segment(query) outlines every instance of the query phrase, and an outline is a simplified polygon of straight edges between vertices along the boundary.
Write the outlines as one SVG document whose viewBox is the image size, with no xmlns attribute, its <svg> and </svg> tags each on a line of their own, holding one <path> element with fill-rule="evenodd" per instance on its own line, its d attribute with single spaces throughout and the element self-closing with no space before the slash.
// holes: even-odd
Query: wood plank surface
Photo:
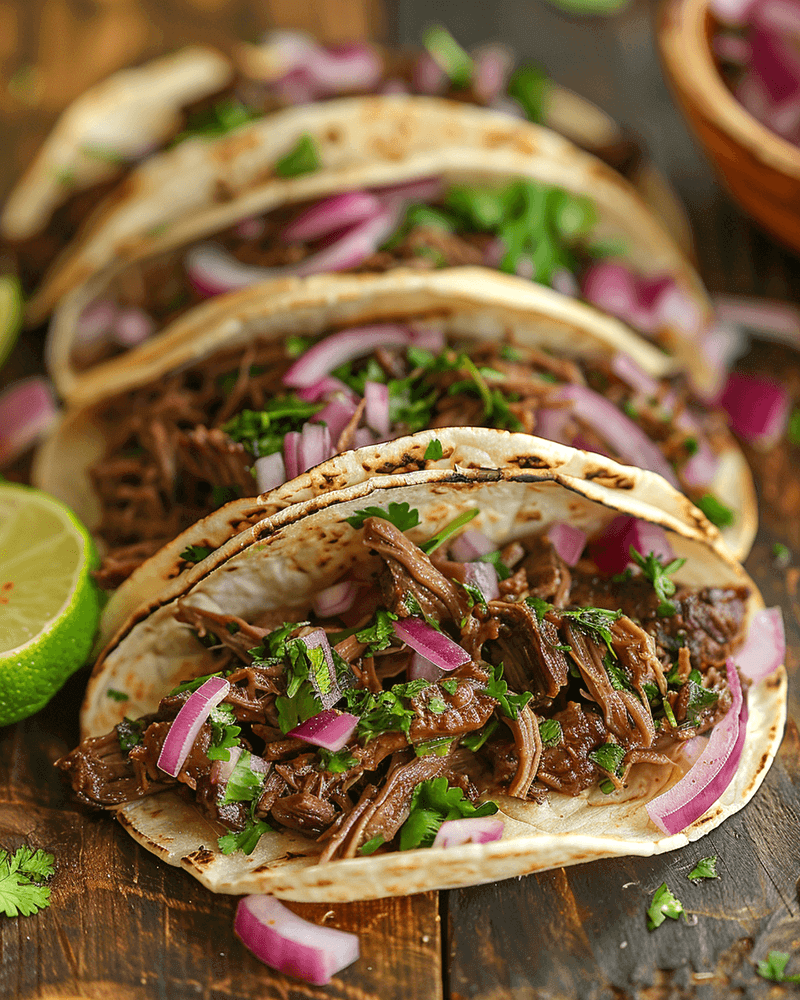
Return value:
<svg viewBox="0 0 800 1000">
<path fill-rule="evenodd" d="M 663 858 L 604 861 L 455 892 L 332 907 L 291 905 L 304 916 L 360 934 L 363 958 L 326 988 L 314 989 L 273 973 L 252 958 L 231 933 L 234 898 L 210 895 L 181 870 L 169 869 L 134 844 L 108 816 L 93 816 L 70 801 L 51 764 L 77 740 L 76 714 L 85 675 L 76 675 L 48 708 L 34 718 L 0 731 L 0 846 L 12 849 L 24 841 L 57 857 L 52 906 L 35 917 L 0 921 L 0 998 L 94 1000 L 281 998 L 451 998 L 455 1000 L 707 1000 L 788 996 L 793 988 L 768 983 L 755 974 L 755 963 L 773 949 L 791 953 L 790 971 L 800 971 L 800 759 L 798 669 L 800 646 L 800 449 L 785 443 L 767 453 L 748 451 L 759 486 L 761 527 L 748 565 L 768 603 L 782 605 L 787 626 L 790 718 L 781 752 L 759 793 L 745 809 L 698 843 Z M 641 0 L 612 20 L 566 19 L 543 3 L 486 4 L 480 0 L 441 0 L 434 13 L 468 44 L 499 38 L 543 62 L 558 79 L 595 99 L 640 135 L 684 195 L 693 221 L 699 267 L 711 291 L 800 299 L 800 263 L 754 227 L 715 185 L 708 169 L 698 157 L 661 81 L 650 36 L 651 5 Z M 339 0 L 304 7 L 280 0 L 261 5 L 231 0 L 0 0 L 0 73 L 10 87 L 0 88 L 0 191 L 5 191 L 79 80 L 81 88 L 118 61 L 161 51 L 183 39 L 257 35 L 275 14 L 341 39 L 347 23 L 366 33 L 382 30 L 378 7 Z M 795 350 L 757 343 L 738 364 L 782 379 L 800 406 L 800 358 Z M 664 881 L 684 901 L 691 922 L 668 922 L 649 933 L 644 913 L 654 890 Z M 413 43 L 433 12 L 423 0 L 403 0 L 388 7 L 395 41 Z M 0 386 L 41 368 L 41 339 L 35 334 L 24 337 L 0 375 Z M 720 880 L 693 885 L 685 877 L 700 857 L 718 855 Z M 105 48 L 109 18 L 128 33 Z M 773 559 L 775 541 L 791 546 L 788 566 Z M 90 58 L 103 42 L 103 59 Z M 24 462 L 13 473 L 24 478 Z"/>
</svg>

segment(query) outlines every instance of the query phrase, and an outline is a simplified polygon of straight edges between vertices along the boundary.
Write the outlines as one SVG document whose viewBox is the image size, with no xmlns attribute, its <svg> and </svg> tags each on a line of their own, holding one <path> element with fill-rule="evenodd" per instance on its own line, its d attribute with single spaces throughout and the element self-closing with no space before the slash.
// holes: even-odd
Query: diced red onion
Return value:
<svg viewBox="0 0 800 1000">
<path fill-rule="evenodd" d="M 381 201 L 368 191 L 349 191 L 323 200 L 313 205 L 285 227 L 281 234 L 281 239 L 287 243 L 312 241 L 342 230 L 379 214 L 381 210 Z"/>
<path fill-rule="evenodd" d="M 566 437 L 566 426 L 571 419 L 571 410 L 567 407 L 562 408 L 541 409 L 536 412 L 536 423 L 535 430 L 537 435 L 552 441 L 564 444 L 570 444 Z"/>
<path fill-rule="evenodd" d="M 234 228 L 235 235 L 240 238 L 246 240 L 254 240 L 259 238 L 265 230 L 265 221 L 263 217 L 249 217 L 239 221 Z"/>
<path fill-rule="evenodd" d="M 300 389 L 314 386 L 334 369 L 355 359 L 371 353 L 379 347 L 408 346 L 414 338 L 409 327 L 396 324 L 377 324 L 371 326 L 355 327 L 335 333 L 316 343 L 293 363 L 282 379 L 284 385 Z"/>
<path fill-rule="evenodd" d="M 800 36 L 800 10 L 795 0 L 754 0 L 751 15 L 752 22 L 766 29 L 782 34 Z"/>
<path fill-rule="evenodd" d="M 385 80 L 379 88 L 378 93 L 385 95 L 402 94 L 406 94 L 410 93 L 410 88 L 401 78 L 393 77 Z"/>
<path fill-rule="evenodd" d="M 303 425 L 297 449 L 298 475 L 329 459 L 333 453 L 330 428 L 323 424 L 307 422 Z"/>
<path fill-rule="evenodd" d="M 395 185 L 373 189 L 373 193 L 379 196 L 384 200 L 398 201 L 428 202 L 438 199 L 444 191 L 444 184 L 441 177 L 436 176 L 403 182 Z"/>
<path fill-rule="evenodd" d="M 762 339 L 775 340 L 793 347 L 800 345 L 800 309 L 787 302 L 726 295 L 719 295 L 714 297 L 715 312 L 718 320 L 746 327 L 756 332 Z"/>
<path fill-rule="evenodd" d="M 636 392 L 648 398 L 657 397 L 659 390 L 659 383 L 651 376 L 629 355 L 621 352 L 616 352 L 611 361 L 612 371 L 624 382 Z"/>
<path fill-rule="evenodd" d="M 470 562 L 497 550 L 497 545 L 484 534 L 476 529 L 467 528 L 456 537 L 450 545 L 450 553 L 453 559 L 462 562 Z"/>
<path fill-rule="evenodd" d="M 379 82 L 383 72 L 382 62 L 377 52 L 366 43 L 354 43 L 333 47 L 317 47 L 303 67 L 324 93 L 329 95 L 357 91 L 371 91 Z"/>
<path fill-rule="evenodd" d="M 477 587 L 487 601 L 497 600 L 500 596 L 497 571 L 492 564 L 480 561 L 466 563 L 464 570 L 465 582 Z"/>
<path fill-rule="evenodd" d="M 571 401 L 573 414 L 581 418 L 613 448 L 623 461 L 659 474 L 674 486 L 678 487 L 678 481 L 672 468 L 656 445 L 635 422 L 604 397 L 585 386 L 571 385 L 559 389 L 557 398 Z"/>
<path fill-rule="evenodd" d="M 494 237 L 486 243 L 483 252 L 483 264 L 488 267 L 495 268 L 499 268 L 508 251 L 505 243 L 500 237 Z"/>
<path fill-rule="evenodd" d="M 238 746 L 229 748 L 229 756 L 228 760 L 216 759 L 212 764 L 210 775 L 210 782 L 216 785 L 220 785 L 224 787 L 227 783 L 242 753 L 242 748 Z"/>
<path fill-rule="evenodd" d="M 375 436 L 367 427 L 361 427 L 356 429 L 353 440 L 353 447 L 358 448 L 367 447 L 373 444 L 377 443 Z"/>
<path fill-rule="evenodd" d="M 611 261 L 600 261 L 592 264 L 586 271 L 583 281 L 583 294 L 587 301 L 608 313 L 630 323 L 645 332 L 652 333 L 655 328 L 651 310 L 644 309 L 639 303 L 639 290 L 635 277 L 629 269 L 621 264 Z"/>
<path fill-rule="evenodd" d="M 296 478 L 300 473 L 298 458 L 298 450 L 301 437 L 300 432 L 290 431 L 285 434 L 283 445 L 285 468 L 286 479 L 289 480 Z"/>
<path fill-rule="evenodd" d="M 710 10 L 716 18 L 726 24 L 739 25 L 746 23 L 749 19 L 751 11 L 758 0 L 710 0 Z"/>
<path fill-rule="evenodd" d="M 263 963 L 276 970 L 315 985 L 327 985 L 335 973 L 359 959 L 359 941 L 356 935 L 313 924 L 299 917 L 273 897 L 264 895 L 249 895 L 240 900 L 235 916 L 234 931 L 246 947 Z"/>
<path fill-rule="evenodd" d="M 708 736 L 704 735 L 700 735 L 684 742 L 682 749 L 682 757 L 691 764 L 694 764 L 706 748 L 708 741 Z"/>
<path fill-rule="evenodd" d="M 387 384 L 371 381 L 366 381 L 364 387 L 364 398 L 366 402 L 365 413 L 366 423 L 380 436 L 384 437 L 388 436 L 390 429 L 389 406 L 389 390 Z"/>
<path fill-rule="evenodd" d="M 486 843 L 501 840 L 504 829 L 504 821 L 494 816 L 472 817 L 445 821 L 438 830 L 432 846 L 445 848 L 457 846 L 468 843 Z"/>
<path fill-rule="evenodd" d="M 287 736 L 297 738 L 307 743 L 335 752 L 341 750 L 350 739 L 359 721 L 359 717 L 348 713 L 340 713 L 331 709 L 327 709 L 303 722 L 287 733 Z"/>
<path fill-rule="evenodd" d="M 283 484 L 287 479 L 286 469 L 283 457 L 279 451 L 275 453 L 257 458 L 255 462 L 256 481 L 259 494 L 265 493 Z"/>
<path fill-rule="evenodd" d="M 96 300 L 82 311 L 76 323 L 76 344 L 89 344 L 105 338 L 111 334 L 119 311 L 118 305 L 110 300 Z"/>
<path fill-rule="evenodd" d="M 590 543 L 590 552 L 600 571 L 605 574 L 622 573 L 631 562 L 630 551 L 631 546 L 644 556 L 652 552 L 664 562 L 670 561 L 675 557 L 664 530 L 657 525 L 626 515 L 619 515 L 613 519 L 600 535 Z"/>
<path fill-rule="evenodd" d="M 756 24 L 750 28 L 749 37 L 752 52 L 751 67 L 764 86 L 769 99 L 776 105 L 781 105 L 800 95 L 800 56 L 793 53 L 789 41 L 779 35 Z"/>
<path fill-rule="evenodd" d="M 696 452 L 680 468 L 681 479 L 688 486 L 694 488 L 710 487 L 714 481 L 719 467 L 720 461 L 719 457 L 715 455 L 707 441 L 701 437 L 697 437 L 698 446 Z"/>
<path fill-rule="evenodd" d="M 321 702 L 323 709 L 330 709 L 341 698 L 341 691 L 337 681 L 336 672 L 331 649 L 326 633 L 323 628 L 319 628 L 300 638 L 309 650 L 317 648 L 322 649 L 327 669 L 327 679 L 321 679 L 316 676 L 313 671 L 309 671 L 309 678 Z"/>
<path fill-rule="evenodd" d="M 769 448 L 783 436 L 787 423 L 791 406 L 791 401 L 787 390 L 780 384 L 764 377 L 731 372 L 720 399 L 720 405 L 729 414 L 732 429 L 746 441 L 758 447 Z"/>
<path fill-rule="evenodd" d="M 687 773 L 666 792 L 646 804 L 647 814 L 660 830 L 669 835 L 677 834 L 702 816 L 721 796 L 732 780 L 739 764 L 744 743 L 748 713 L 747 704 L 742 693 L 740 681 L 732 660 L 728 659 L 726 664 L 728 684 L 732 697 L 732 704 L 725 716 L 713 729 L 705 749 Z"/>
<path fill-rule="evenodd" d="M 313 611 L 320 617 L 333 617 L 350 609 L 354 602 L 358 587 L 354 581 L 348 580 L 333 585 L 319 592 L 315 597 L 312 603 Z"/>
<path fill-rule="evenodd" d="M 49 430 L 56 420 L 58 412 L 53 391 L 49 382 L 40 376 L 35 376 L 13 384 L 0 395 L 0 467 L 9 463 L 21 455 Z"/>
<path fill-rule="evenodd" d="M 421 619 L 410 617 L 393 622 L 395 634 L 412 649 L 426 657 L 443 670 L 449 672 L 470 661 L 470 656 L 464 649 L 443 633 L 438 631 Z"/>
<path fill-rule="evenodd" d="M 571 298 L 576 298 L 580 296 L 580 287 L 576 278 L 570 271 L 562 267 L 555 270 L 552 276 L 552 287 L 561 294 Z"/>
<path fill-rule="evenodd" d="M 126 347 L 134 347 L 150 338 L 156 330 L 155 320 L 141 308 L 131 307 L 121 309 L 114 322 L 113 328 L 114 338 L 119 345 Z"/>
<path fill-rule="evenodd" d="M 312 385 L 303 387 L 298 390 L 298 396 L 305 401 L 316 402 L 326 396 L 340 394 L 353 401 L 357 402 L 357 396 L 344 382 L 331 376 L 324 376 Z"/>
<path fill-rule="evenodd" d="M 438 95 L 443 93 L 447 88 L 449 81 L 446 74 L 427 51 L 419 55 L 414 66 L 412 78 L 412 89 L 414 93 L 425 95 Z"/>
<path fill-rule="evenodd" d="M 587 543 L 587 534 L 579 528 L 564 522 L 555 522 L 549 529 L 547 534 L 557 555 L 570 567 L 576 566 Z"/>
<path fill-rule="evenodd" d="M 419 326 L 412 328 L 412 338 L 413 346 L 427 350 L 434 354 L 439 354 L 444 349 L 445 343 L 444 333 L 441 327 L 437 326 Z"/>
<path fill-rule="evenodd" d="M 715 375 L 715 384 L 713 388 L 704 392 L 703 397 L 710 403 L 723 387 L 725 377 L 734 362 L 746 349 L 746 338 L 739 328 L 727 322 L 716 322 L 704 332 L 697 342 L 698 347 L 704 358 L 708 367 Z"/>
<path fill-rule="evenodd" d="M 712 39 L 712 48 L 716 56 L 724 62 L 739 66 L 749 65 L 752 53 L 751 47 L 747 39 L 737 35 L 732 35 L 722 32 L 714 35 Z"/>
<path fill-rule="evenodd" d="M 786 645 L 783 618 L 780 608 L 775 607 L 756 612 L 751 619 L 745 644 L 733 658 L 743 673 L 756 684 L 777 669 L 785 661 Z"/>
<path fill-rule="evenodd" d="M 354 226 L 339 236 L 328 246 L 295 265 L 291 265 L 281 269 L 282 273 L 303 276 L 347 270 L 356 267 L 375 252 L 380 244 L 396 229 L 399 216 L 399 208 L 394 206 L 382 207 L 379 213 Z"/>
<path fill-rule="evenodd" d="M 424 679 L 432 682 L 436 682 L 444 675 L 444 671 L 429 659 L 418 652 L 414 652 L 411 657 L 407 671 L 408 680 Z"/>
<path fill-rule="evenodd" d="M 270 32 L 264 37 L 263 42 L 273 56 L 282 61 L 282 68 L 284 73 L 301 66 L 310 59 L 319 47 L 312 37 L 300 31 L 284 30 L 275 30 Z"/>
<path fill-rule="evenodd" d="M 203 725 L 212 711 L 226 696 L 230 689 L 230 683 L 222 677 L 210 677 L 190 695 L 171 724 L 161 749 L 157 763 L 158 768 L 173 777 L 177 777 Z"/>
<path fill-rule="evenodd" d="M 303 67 L 298 67 L 285 74 L 282 78 L 271 84 L 278 98 L 283 104 L 292 105 L 302 105 L 316 101 L 325 96 L 318 84 Z"/>
<path fill-rule="evenodd" d="M 326 424 L 329 430 L 331 444 L 336 441 L 355 413 L 358 406 L 349 399 L 336 394 L 326 405 L 322 410 L 313 417 L 313 421 Z"/>
<path fill-rule="evenodd" d="M 690 338 L 694 338 L 701 332 L 703 323 L 702 315 L 696 302 L 682 289 L 673 282 L 660 293 L 654 304 L 654 309 L 656 320 L 656 329 L 662 326 L 672 327 L 679 333 Z"/>
<path fill-rule="evenodd" d="M 266 268 L 245 264 L 239 261 L 220 245 L 210 242 L 203 242 L 190 247 L 184 258 L 184 266 L 189 280 L 195 290 L 204 297 L 212 297 L 232 291 L 244 288 L 281 275 L 284 269 L 278 268 Z"/>
<path fill-rule="evenodd" d="M 505 90 L 509 75 L 514 63 L 514 57 L 510 50 L 504 46 L 496 44 L 492 44 L 480 48 L 473 53 L 475 64 L 472 82 L 472 88 L 479 101 L 489 104 Z"/>
</svg>

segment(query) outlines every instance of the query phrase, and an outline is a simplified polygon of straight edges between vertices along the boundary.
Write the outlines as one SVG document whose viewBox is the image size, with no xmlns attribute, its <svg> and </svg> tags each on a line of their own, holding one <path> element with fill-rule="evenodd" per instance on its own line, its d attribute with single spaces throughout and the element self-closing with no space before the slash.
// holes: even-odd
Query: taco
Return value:
<svg viewBox="0 0 800 1000">
<path fill-rule="evenodd" d="M 124 609 L 143 601 L 191 560 L 180 553 L 216 549 L 237 526 L 262 518 L 282 506 L 327 488 L 340 467 L 349 483 L 363 465 L 376 474 L 401 471 L 384 454 L 381 443 L 415 431 L 473 424 L 534 433 L 654 471 L 679 488 L 717 522 L 734 553 L 748 552 L 756 527 L 756 502 L 748 465 L 720 415 L 694 405 L 684 377 L 664 378 L 664 356 L 621 324 L 551 290 L 481 269 L 457 268 L 440 271 L 395 271 L 380 275 L 330 275 L 281 282 L 213 300 L 180 318 L 162 337 L 142 347 L 136 365 L 119 366 L 114 382 L 93 385 L 97 392 L 68 412 L 36 454 L 32 480 L 70 505 L 104 544 L 105 556 L 99 577 L 106 587 L 117 587 L 133 569 L 163 545 L 169 545 L 137 580 L 119 594 L 115 606 Z M 429 441 L 420 442 L 401 470 L 459 462 L 457 452 L 424 454 Z M 337 454 L 374 445 L 362 458 L 327 461 Z M 216 516 L 197 522 L 236 496 L 242 498 Z M 315 466 L 309 478 L 293 480 Z"/>
<path fill-rule="evenodd" d="M 15 257 L 25 293 L 30 294 L 103 197 L 118 189 L 132 168 L 166 148 L 191 137 L 216 138 L 282 107 L 351 94 L 403 89 L 410 92 L 443 94 L 481 105 L 497 105 L 555 129 L 622 172 L 661 213 L 683 247 L 691 247 L 688 224 L 675 197 L 635 143 L 608 115 L 578 95 L 554 84 L 535 66 L 514 67 L 514 56 L 501 46 L 489 45 L 469 56 L 441 28 L 425 35 L 427 44 L 442 60 L 442 46 L 461 53 L 460 71 L 452 71 L 453 79 L 433 62 L 431 51 L 397 52 L 366 43 L 342 47 L 327 47 L 300 33 L 274 32 L 256 46 L 245 43 L 235 46 L 232 58 L 206 47 L 194 46 L 117 73 L 88 90 L 67 109 L 8 198 L 0 218 L 0 235 Z"/>
<path fill-rule="evenodd" d="M 92 368 L 110 377 L 112 354 L 136 356 L 136 346 L 202 299 L 274 278 L 343 270 L 382 271 L 403 265 L 429 270 L 469 263 L 504 270 L 585 297 L 630 322 L 669 351 L 707 393 L 715 389 L 721 372 L 706 358 L 704 335 L 711 309 L 699 279 L 655 217 L 618 174 L 553 133 L 496 112 L 434 98 L 389 96 L 341 100 L 280 112 L 211 144 L 191 140 L 145 165 L 130 178 L 127 197 L 103 206 L 32 307 L 35 311 L 66 294 L 51 323 L 47 353 L 52 376 L 69 399 Z"/>
<path fill-rule="evenodd" d="M 468 885 L 609 856 L 648 855 L 676 849 L 710 831 L 754 796 L 779 745 L 785 714 L 786 682 L 779 611 L 764 611 L 752 580 L 702 525 L 692 528 L 639 499 L 639 486 L 603 485 L 591 477 L 599 468 L 613 482 L 628 471 L 602 459 L 525 436 L 513 467 L 424 471 L 375 479 L 288 508 L 254 526 L 213 554 L 179 595 L 138 621 L 135 615 L 95 665 L 82 714 L 84 742 L 59 763 L 81 800 L 112 810 L 133 837 L 168 863 L 181 865 L 213 891 L 232 893 L 264 892 L 298 900 L 341 901 Z M 478 429 L 462 431 L 489 453 L 505 432 Z"/>
</svg>

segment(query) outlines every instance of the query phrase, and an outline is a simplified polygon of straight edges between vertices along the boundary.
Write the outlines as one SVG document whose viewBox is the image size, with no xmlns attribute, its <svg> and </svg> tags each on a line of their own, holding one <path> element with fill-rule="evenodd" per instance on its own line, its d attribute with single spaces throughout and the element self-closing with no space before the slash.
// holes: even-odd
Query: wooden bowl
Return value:
<svg viewBox="0 0 800 1000">
<path fill-rule="evenodd" d="M 775 236 L 795 250 L 800 251 L 800 149 L 769 130 L 759 122 L 737 101 L 724 82 L 711 49 L 711 43 L 715 22 L 709 11 L 709 0 L 664 0 L 659 10 L 658 39 L 663 65 L 673 92 L 691 127 L 726 186 L 743 209 Z"/>
</svg>

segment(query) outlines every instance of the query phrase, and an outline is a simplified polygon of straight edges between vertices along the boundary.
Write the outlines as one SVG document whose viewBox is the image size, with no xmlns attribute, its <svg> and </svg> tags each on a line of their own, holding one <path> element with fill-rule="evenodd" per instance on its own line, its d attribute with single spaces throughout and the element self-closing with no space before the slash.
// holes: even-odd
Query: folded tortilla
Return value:
<svg viewBox="0 0 800 1000">
<path fill-rule="evenodd" d="M 133 718 L 155 709 L 161 697 L 181 680 L 217 670 L 213 651 L 199 643 L 193 630 L 175 617 L 179 607 L 223 612 L 249 621 L 274 609 L 284 620 L 290 610 L 304 617 L 317 593 L 373 559 L 347 518 L 363 508 L 405 503 L 419 511 L 420 523 L 410 536 L 425 539 L 468 509 L 480 511 L 472 523 L 498 547 L 565 522 L 593 536 L 621 513 L 661 526 L 675 555 L 686 560 L 673 579 L 690 587 L 748 587 L 747 620 L 763 604 L 752 581 L 702 523 L 693 528 L 645 501 L 648 476 L 624 488 L 618 470 L 606 484 L 597 478 L 597 458 L 527 438 L 528 451 L 518 451 L 512 467 L 437 469 L 377 478 L 291 506 L 245 530 L 198 566 L 173 599 L 129 622 L 95 665 L 81 716 L 85 736 L 104 733 L 125 715 Z M 120 806 L 115 816 L 137 841 L 168 863 L 182 866 L 212 891 L 237 894 L 263 892 L 299 901 L 345 901 L 477 884 L 604 857 L 654 855 L 679 848 L 703 836 L 745 805 L 756 792 L 778 748 L 785 719 L 786 673 L 782 667 L 749 688 L 746 736 L 740 762 L 731 784 L 703 816 L 677 834 L 663 835 L 650 820 L 643 805 L 676 779 L 654 776 L 650 765 L 636 765 L 625 788 L 606 796 L 592 788 L 574 797 L 551 791 L 542 803 L 500 796 L 498 816 L 505 822 L 502 840 L 489 843 L 393 852 L 317 863 L 321 845 L 292 831 L 267 832 L 251 855 L 221 853 L 215 846 L 220 830 L 172 790 Z M 475 452 L 497 453 L 490 439 L 508 438 L 501 431 L 463 431 L 466 440 L 473 435 Z"/>
<path fill-rule="evenodd" d="M 445 335 L 475 346 L 503 340 L 550 353 L 557 358 L 605 362 L 624 354 L 652 378 L 663 377 L 667 358 L 652 345 L 631 333 L 623 324 L 552 290 L 482 269 L 465 268 L 440 271 L 394 271 L 379 275 L 336 275 L 288 280 L 211 300 L 180 318 L 160 337 L 149 341 L 129 363 L 116 365 L 112 372 L 94 373 L 82 384 L 82 394 L 36 453 L 32 481 L 68 504 L 95 533 L 101 522 L 101 507 L 91 479 L 91 467 L 103 457 L 118 428 L 101 415 L 109 400 L 165 381 L 169 374 L 201 366 L 215 356 L 259 341 L 274 342 L 292 335 L 318 336 L 329 331 L 384 322 L 435 324 Z M 391 444 L 377 444 L 363 451 L 341 454 L 258 499 L 238 499 L 193 525 L 137 570 L 113 595 L 104 614 L 102 635 L 105 642 L 131 608 L 145 602 L 186 567 L 179 554 L 192 545 L 216 548 L 236 531 L 296 501 L 368 476 L 440 465 L 423 457 L 428 440 L 460 432 L 441 429 L 415 436 L 414 453 L 395 464 Z M 757 508 L 751 472 L 733 437 L 726 434 L 709 491 L 734 510 L 735 519 L 722 535 L 738 558 L 749 552 L 757 525 Z M 700 513 L 684 498 L 676 508 L 676 493 L 657 475 L 647 480 L 675 517 L 695 525 Z M 455 444 L 444 460 L 449 467 L 464 463 Z M 490 465 L 496 459 L 484 453 L 481 464 Z"/>
<path fill-rule="evenodd" d="M 493 111 L 440 99 L 398 95 L 338 100 L 283 111 L 246 126 L 215 142 L 191 139 L 143 165 L 126 180 L 125 190 L 100 207 L 80 239 L 61 260 L 29 307 L 31 320 L 41 319 L 57 300 L 62 299 L 51 325 L 47 349 L 48 366 L 62 394 L 72 399 L 86 373 L 76 365 L 75 354 L 81 315 L 93 303 L 115 298 L 115 289 L 142 287 L 144 267 L 183 253 L 187 247 L 252 216 L 355 189 L 374 188 L 438 176 L 447 184 L 473 184 L 499 188 L 521 178 L 591 199 L 597 217 L 591 239 L 624 247 L 624 263 L 639 275 L 671 279 L 683 303 L 680 316 L 664 319 L 655 339 L 672 354 L 673 362 L 689 370 L 696 385 L 709 394 L 718 385 L 719 373 L 697 345 L 712 313 L 700 280 L 664 228 L 630 186 L 609 167 L 548 130 Z M 275 166 L 306 136 L 312 137 L 320 159 L 320 169 L 290 177 L 276 177 Z M 97 371 L 112 372 L 115 358 L 95 365 Z"/>
</svg>

